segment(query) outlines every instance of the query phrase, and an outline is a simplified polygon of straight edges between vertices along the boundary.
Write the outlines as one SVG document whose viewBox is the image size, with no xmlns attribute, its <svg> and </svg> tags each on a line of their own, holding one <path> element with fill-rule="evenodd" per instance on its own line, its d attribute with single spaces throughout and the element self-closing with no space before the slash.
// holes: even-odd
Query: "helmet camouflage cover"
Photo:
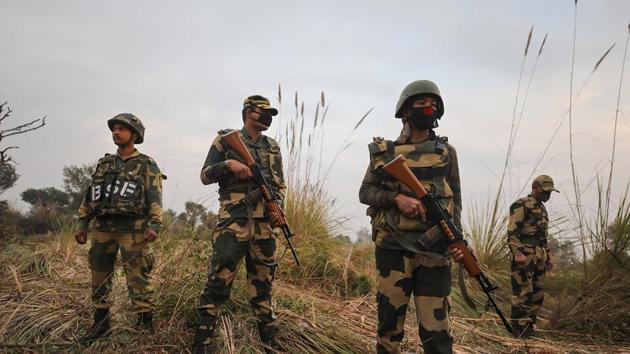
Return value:
<svg viewBox="0 0 630 354">
<path fill-rule="evenodd" d="M 410 98 L 420 95 L 429 95 L 435 97 L 437 104 L 437 115 L 438 119 L 444 114 L 444 106 L 438 86 L 434 82 L 427 80 L 417 80 L 407 85 L 402 91 L 396 107 L 395 118 L 402 118 L 402 109 Z"/>
<path fill-rule="evenodd" d="M 129 128 L 137 135 L 135 142 L 135 144 L 140 144 L 143 142 L 144 138 L 145 127 L 139 118 L 134 115 L 130 113 L 121 113 L 108 120 L 107 124 L 111 130 L 114 124 L 119 123 L 126 125 Z"/>
</svg>

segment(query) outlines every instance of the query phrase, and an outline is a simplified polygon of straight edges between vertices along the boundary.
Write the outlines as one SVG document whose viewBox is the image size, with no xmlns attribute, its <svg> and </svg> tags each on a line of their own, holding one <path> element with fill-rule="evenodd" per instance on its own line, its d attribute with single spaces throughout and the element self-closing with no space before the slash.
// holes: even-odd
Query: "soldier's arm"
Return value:
<svg viewBox="0 0 630 354">
<path fill-rule="evenodd" d="M 225 150 L 221 142 L 221 136 L 217 135 L 211 146 L 201 171 L 201 180 L 204 185 L 215 183 L 223 177 L 227 176 L 230 172 L 226 161 Z"/>
<path fill-rule="evenodd" d="M 455 224 L 460 230 L 462 229 L 461 220 L 462 202 L 461 187 L 457 153 L 455 149 L 452 145 L 448 144 L 447 147 L 449 151 L 451 158 L 451 162 L 449 165 L 448 182 L 453 192 L 453 196 L 454 210 L 453 220 Z"/>
<path fill-rule="evenodd" d="M 280 179 L 280 185 L 278 190 L 278 194 L 277 196 L 279 200 L 281 206 L 284 208 L 284 203 L 286 195 L 287 188 L 284 176 L 284 171 L 282 161 L 282 154 L 280 153 L 278 154 L 279 158 L 278 162 L 280 165 L 278 171 L 277 171 L 279 175 Z"/>
<path fill-rule="evenodd" d="M 547 228 L 545 231 L 545 240 L 547 240 L 544 245 L 543 247 L 547 255 L 549 261 L 551 258 L 552 254 L 551 254 L 548 241 L 549 240 L 549 236 L 548 227 Z"/>
<path fill-rule="evenodd" d="M 517 201 L 510 206 L 510 213 L 508 225 L 508 245 L 511 251 L 515 256 L 522 255 L 523 245 L 520 240 L 521 231 L 522 229 L 525 217 L 525 205 L 521 201 Z"/>
<path fill-rule="evenodd" d="M 394 199 L 398 193 L 394 191 L 385 191 L 380 188 L 382 181 L 382 177 L 377 174 L 371 162 L 363 179 L 359 192 L 359 199 L 361 203 L 377 208 L 388 208 L 396 205 Z"/>
<path fill-rule="evenodd" d="M 146 198 L 145 200 L 147 208 L 148 227 L 158 232 L 159 232 L 162 226 L 162 218 L 163 214 L 162 205 L 162 175 L 155 161 L 150 160 L 145 177 Z"/>
<path fill-rule="evenodd" d="M 88 205 L 88 201 L 87 199 L 90 192 L 91 187 L 88 187 L 85 193 L 81 204 L 78 210 L 78 229 L 82 231 L 87 231 L 89 227 L 89 224 L 92 218 L 92 214 L 91 216 Z"/>
</svg>

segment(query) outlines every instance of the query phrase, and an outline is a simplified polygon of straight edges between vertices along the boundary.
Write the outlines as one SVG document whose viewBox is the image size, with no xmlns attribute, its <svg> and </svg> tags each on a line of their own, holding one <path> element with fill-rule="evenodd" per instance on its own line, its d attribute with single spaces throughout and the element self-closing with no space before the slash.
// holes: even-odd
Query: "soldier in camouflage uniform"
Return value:
<svg viewBox="0 0 630 354">
<path fill-rule="evenodd" d="M 370 163 L 362 183 L 359 194 L 360 202 L 369 205 L 367 213 L 371 218 L 376 266 L 378 273 L 377 297 L 378 319 L 376 353 L 400 353 L 399 344 L 404 336 L 404 322 L 409 301 L 413 292 L 416 307 L 419 332 L 425 353 L 452 353 L 452 338 L 449 332 L 449 308 L 448 297 L 451 287 L 451 264 L 445 235 L 441 237 L 427 250 L 417 242 L 419 236 L 436 224 L 425 215 L 423 206 L 410 189 L 389 177 L 381 168 L 399 154 L 404 156 L 408 165 L 429 192 L 435 193 L 454 218 L 455 224 L 460 228 L 461 203 L 460 180 L 456 150 L 448 143 L 447 138 L 437 136 L 434 130 L 444 111 L 443 102 L 438 88 L 432 81 L 421 80 L 410 83 L 403 91 L 396 107 L 395 118 L 402 118 L 403 126 L 400 136 L 394 141 L 377 138 L 369 145 Z M 461 252 L 453 251 L 452 255 L 456 261 L 461 261 Z"/>
<path fill-rule="evenodd" d="M 277 348 L 274 306 L 272 300 L 272 282 L 276 267 L 276 240 L 281 230 L 273 225 L 277 215 L 271 215 L 264 206 L 262 195 L 253 183 L 251 170 L 243 163 L 244 159 L 222 141 L 221 136 L 232 130 L 221 130 L 212 143 L 201 172 L 201 180 L 204 185 L 218 183 L 220 206 L 217 224 L 213 234 L 213 252 L 211 257 L 207 283 L 201 296 L 198 310 L 199 322 L 193 342 L 193 353 L 211 352 L 217 348 L 213 339 L 221 305 L 229 299 L 233 282 L 244 257 L 251 305 L 256 319 L 260 337 L 266 347 Z M 262 167 L 262 173 L 282 204 L 286 191 L 286 186 L 283 175 L 282 158 L 278 142 L 260 132 L 267 130 L 278 111 L 270 106 L 268 98 L 256 95 L 245 99 L 242 112 L 244 126 L 240 131 L 242 139 L 257 163 Z"/>
<path fill-rule="evenodd" d="M 94 323 L 83 338 L 83 341 L 90 342 L 98 338 L 109 336 L 111 330 L 109 304 L 107 300 L 111 287 L 117 253 L 120 250 L 133 311 L 138 316 L 136 328 L 153 332 L 154 288 L 150 273 L 154 262 L 148 243 L 156 240 L 162 224 L 162 175 L 155 161 L 148 156 L 140 153 L 134 146 L 143 142 L 145 128 L 140 120 L 132 114 L 122 113 L 107 121 L 115 144 L 119 147 L 116 154 L 107 154 L 98 161 L 92 180 L 79 209 L 79 230 L 74 237 L 79 244 L 87 243 L 89 222 L 94 219 L 89 254 L 89 263 L 92 273 L 92 301 L 95 308 Z"/>
<path fill-rule="evenodd" d="M 553 179 L 545 174 L 535 178 L 532 184 L 532 191 L 527 197 L 521 198 L 510 206 L 510 215 L 508 227 L 508 245 L 512 255 L 511 261 L 512 307 L 511 314 L 514 337 L 528 337 L 534 334 L 533 327 L 536 321 L 536 314 L 542 305 L 544 296 L 544 283 L 545 273 L 553 267 L 547 242 L 549 218 L 544 203 L 549 200 L 552 191 L 559 192 L 554 187 Z"/>
</svg>

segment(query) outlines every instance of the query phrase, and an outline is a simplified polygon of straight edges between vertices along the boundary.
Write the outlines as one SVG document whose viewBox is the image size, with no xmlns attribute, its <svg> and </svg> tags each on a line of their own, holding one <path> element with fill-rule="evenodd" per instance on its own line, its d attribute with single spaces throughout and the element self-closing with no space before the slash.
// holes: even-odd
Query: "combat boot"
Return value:
<svg viewBox="0 0 630 354">
<path fill-rule="evenodd" d="M 135 327 L 137 330 L 150 332 L 148 333 L 153 334 L 154 334 L 153 314 L 152 312 L 139 312 L 138 315 L 137 321 Z"/>
<path fill-rule="evenodd" d="M 523 333 L 523 329 L 520 325 L 518 321 L 512 321 L 511 325 L 512 327 L 512 334 L 514 338 L 521 338 L 521 336 Z"/>
<path fill-rule="evenodd" d="M 265 353 L 270 354 L 281 352 L 282 348 L 275 338 L 277 330 L 276 326 L 272 324 L 265 324 L 259 323 L 258 328 L 259 336 L 264 346 Z"/>
<path fill-rule="evenodd" d="M 94 312 L 94 322 L 90 329 L 86 333 L 81 339 L 80 341 L 88 344 L 100 338 L 105 338 L 110 336 L 111 332 L 111 318 L 108 309 L 96 309 Z"/>
<path fill-rule="evenodd" d="M 192 345 L 192 354 L 206 354 L 217 353 L 218 346 L 214 337 L 214 332 L 217 318 L 213 316 L 209 317 L 201 318 L 195 332 Z"/>
<path fill-rule="evenodd" d="M 536 333 L 533 322 L 530 322 L 525 326 L 522 337 L 524 338 L 528 338 L 535 337 L 537 333 Z"/>
</svg>

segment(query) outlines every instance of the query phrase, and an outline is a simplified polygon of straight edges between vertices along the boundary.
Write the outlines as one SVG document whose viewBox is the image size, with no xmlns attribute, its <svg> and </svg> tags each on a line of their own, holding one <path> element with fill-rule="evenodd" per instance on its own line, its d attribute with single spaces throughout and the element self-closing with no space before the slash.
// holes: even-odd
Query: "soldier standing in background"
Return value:
<svg viewBox="0 0 630 354">
<path fill-rule="evenodd" d="M 265 208 L 260 191 L 253 185 L 251 169 L 242 162 L 242 157 L 221 141 L 221 136 L 233 130 L 221 130 L 212 143 L 201 172 L 201 180 L 204 185 L 218 182 L 220 206 L 217 225 L 213 233 L 213 252 L 211 257 L 207 283 L 201 296 L 198 310 L 199 322 L 193 341 L 193 353 L 213 352 L 217 348 L 214 339 L 220 307 L 230 296 L 233 281 L 244 257 L 250 296 L 250 301 L 257 323 L 260 338 L 266 346 L 265 350 L 271 352 L 270 348 L 277 349 L 279 345 L 275 338 L 276 332 L 274 306 L 272 300 L 272 282 L 276 267 L 276 239 L 281 231 L 274 225 L 275 215 L 271 215 Z M 243 140 L 256 162 L 262 167 L 262 171 L 273 192 L 282 203 L 286 191 L 279 145 L 276 141 L 261 133 L 269 128 L 273 117 L 279 112 L 270 106 L 268 98 L 256 95 L 245 99 L 242 111 L 243 127 L 240 132 Z"/>
<path fill-rule="evenodd" d="M 87 243 L 89 222 L 94 219 L 89 256 L 89 263 L 92 273 L 92 301 L 95 308 L 93 325 L 81 340 L 87 342 L 109 336 L 111 332 L 110 305 L 107 300 L 111 287 L 117 253 L 120 249 L 133 311 L 138 316 L 136 328 L 153 332 L 154 288 L 150 273 L 154 262 L 148 243 L 156 240 L 162 224 L 162 175 L 155 161 L 148 156 L 140 153 L 134 146 L 143 142 L 145 128 L 140 120 L 132 114 L 124 113 L 115 116 L 107 122 L 112 133 L 113 141 L 118 147 L 116 155 L 107 154 L 98 161 L 92 180 L 79 209 L 79 230 L 74 237 L 79 244 Z"/>
<path fill-rule="evenodd" d="M 510 214 L 508 228 L 508 244 L 512 257 L 511 261 L 512 307 L 512 323 L 514 336 L 527 338 L 534 334 L 534 328 L 537 313 L 542 305 L 544 297 L 544 280 L 546 271 L 550 271 L 553 267 L 547 242 L 549 218 L 545 207 L 543 203 L 549 200 L 552 191 L 559 192 L 554 186 L 552 178 L 546 175 L 540 175 L 533 180 L 531 193 L 527 197 L 521 198 L 510 206 Z"/>
<path fill-rule="evenodd" d="M 416 307 L 419 333 L 425 353 L 452 353 L 452 338 L 449 332 L 449 309 L 448 298 L 451 288 L 451 267 L 446 236 L 442 235 L 429 249 L 424 249 L 417 241 L 418 237 L 435 225 L 425 214 L 421 203 L 408 188 L 387 176 L 380 168 L 400 154 L 404 156 L 408 166 L 429 192 L 437 195 L 445 208 L 453 216 L 456 226 L 461 228 L 461 198 L 458 162 L 455 148 L 447 142 L 447 138 L 437 136 L 434 130 L 444 112 L 444 106 L 439 89 L 432 81 L 420 80 L 409 84 L 402 92 L 396 108 L 395 117 L 402 118 L 403 126 L 400 136 L 394 141 L 377 138 L 369 145 L 370 163 L 360 189 L 359 196 L 361 203 L 369 205 L 367 213 L 372 219 L 372 236 L 375 243 L 375 260 L 378 273 L 377 298 L 378 321 L 376 353 L 400 353 L 399 344 L 404 336 L 404 323 L 409 300 L 413 292 Z M 458 263 L 464 257 L 458 250 L 450 253 Z"/>
</svg>

